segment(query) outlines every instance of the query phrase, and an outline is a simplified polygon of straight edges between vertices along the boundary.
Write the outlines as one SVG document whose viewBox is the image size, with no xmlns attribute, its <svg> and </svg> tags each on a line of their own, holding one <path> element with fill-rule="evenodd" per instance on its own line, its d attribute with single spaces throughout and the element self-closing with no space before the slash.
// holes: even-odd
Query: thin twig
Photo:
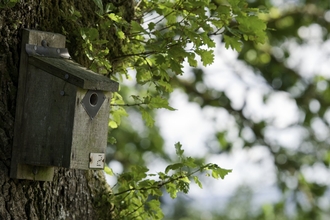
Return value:
<svg viewBox="0 0 330 220">
<path fill-rule="evenodd" d="M 171 177 L 166 181 L 160 181 L 154 182 L 158 184 L 156 186 L 152 186 L 148 188 L 144 187 L 140 188 L 133 188 L 129 189 L 116 193 L 114 193 L 114 196 L 116 196 L 127 193 L 133 191 L 137 191 L 135 190 L 141 191 L 153 189 L 159 189 L 165 185 L 174 181 L 176 181 L 182 179 L 186 177 L 189 177 L 193 175 L 198 172 L 201 172 L 205 167 L 206 169 L 207 165 L 205 165 L 196 170 L 192 172 L 187 175 L 181 175 L 175 178 L 171 178 Z"/>
<path fill-rule="evenodd" d="M 148 104 L 149 103 L 142 102 L 141 103 L 137 103 L 127 104 L 129 103 L 121 104 L 110 104 L 110 106 L 121 106 L 130 107 L 144 105 Z"/>
</svg>

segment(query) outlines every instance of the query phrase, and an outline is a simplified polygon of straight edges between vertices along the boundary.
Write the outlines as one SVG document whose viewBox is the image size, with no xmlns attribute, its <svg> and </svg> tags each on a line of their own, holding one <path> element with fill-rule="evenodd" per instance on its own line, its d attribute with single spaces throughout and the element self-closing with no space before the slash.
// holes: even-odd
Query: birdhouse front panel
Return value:
<svg viewBox="0 0 330 220">
<path fill-rule="evenodd" d="M 73 168 L 83 169 L 96 168 L 104 168 L 104 162 L 105 146 L 107 146 L 108 126 L 110 106 L 111 92 L 90 90 L 78 89 L 76 99 L 76 107 L 75 107 L 72 139 L 71 162 L 70 167 Z M 90 154 L 99 154 L 97 166 L 91 167 L 91 163 L 94 158 Z"/>
</svg>

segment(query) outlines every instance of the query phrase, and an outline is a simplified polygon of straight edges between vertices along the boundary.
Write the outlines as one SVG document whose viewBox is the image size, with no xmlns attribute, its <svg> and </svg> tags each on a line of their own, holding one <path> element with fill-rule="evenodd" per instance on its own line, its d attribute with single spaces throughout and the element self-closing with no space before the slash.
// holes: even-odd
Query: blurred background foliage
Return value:
<svg viewBox="0 0 330 220">
<path fill-rule="evenodd" d="M 254 75 L 264 87 L 262 103 L 266 105 L 275 94 L 284 94 L 297 108 L 296 120 L 279 127 L 274 118 L 264 117 L 257 117 L 250 112 L 248 96 L 243 97 L 243 105 L 235 105 L 225 90 L 205 86 L 199 90 L 201 84 L 205 84 L 205 75 L 208 68 L 191 68 L 192 80 L 187 80 L 178 76 L 173 78 L 173 84 L 176 90 L 182 91 L 188 95 L 190 102 L 195 102 L 202 108 L 211 107 L 223 110 L 235 119 L 235 126 L 239 131 L 235 141 L 241 140 L 243 148 L 265 147 L 270 154 L 275 167 L 276 177 L 276 186 L 281 193 L 279 201 L 265 204 L 256 207 L 252 202 L 253 192 L 248 188 L 242 187 L 229 199 L 224 207 L 204 213 L 186 199 L 182 198 L 172 203 L 164 203 L 172 211 L 167 213 L 166 219 L 226 219 L 230 220 L 247 219 L 300 219 L 328 219 L 330 215 L 329 203 L 324 202 L 324 198 L 329 196 L 329 187 L 327 183 L 316 178 L 306 178 L 306 170 L 310 168 L 329 171 L 330 153 L 329 149 L 330 139 L 329 133 L 330 113 L 330 104 L 329 69 L 322 69 L 322 65 L 330 62 L 330 4 L 329 0 L 249 0 L 249 6 L 269 11 L 264 17 L 268 22 L 268 41 L 263 45 L 246 42 L 238 56 L 238 62 L 245 62 L 245 67 L 253 71 Z M 111 162 L 119 162 L 125 172 L 131 164 L 147 165 L 156 160 L 167 162 L 171 157 L 164 148 L 164 139 L 161 134 L 157 123 L 151 128 L 145 125 L 137 107 L 126 107 L 129 116 L 123 119 L 121 126 L 117 129 L 111 129 L 109 136 L 116 138 L 116 143 L 109 143 L 107 159 Z M 298 147 L 289 147 L 266 134 L 269 129 L 281 131 L 299 130 Z M 219 130 L 214 132 L 214 139 L 218 141 L 218 149 L 212 148 L 212 154 L 230 154 L 233 144 L 233 138 L 228 138 L 228 130 Z M 243 89 L 247 95 L 251 88 L 244 80 L 244 73 L 235 73 L 234 67 L 232 72 L 242 79 Z M 129 99 L 132 85 L 121 85 L 121 95 Z M 314 58 L 318 56 L 317 64 L 309 64 L 306 60 Z M 135 91 L 144 92 L 142 87 L 135 85 Z M 218 36 L 216 40 L 222 45 L 222 39 Z M 223 1 L 214 0 L 215 4 Z M 296 59 L 298 53 L 302 58 Z M 248 129 L 250 135 L 245 135 Z M 222 59 L 218 55 L 215 59 Z"/>
</svg>

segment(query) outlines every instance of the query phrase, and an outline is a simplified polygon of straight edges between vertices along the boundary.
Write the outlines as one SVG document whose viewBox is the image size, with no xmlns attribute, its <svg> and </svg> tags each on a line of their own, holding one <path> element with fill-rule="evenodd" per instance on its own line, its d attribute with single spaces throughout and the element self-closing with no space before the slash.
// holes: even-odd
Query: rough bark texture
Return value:
<svg viewBox="0 0 330 220">
<path fill-rule="evenodd" d="M 109 193 L 110 191 L 101 172 L 73 170 L 56 168 L 53 182 L 44 182 L 10 179 L 9 175 L 14 128 L 16 102 L 16 95 L 18 80 L 18 71 L 19 67 L 21 28 L 28 28 L 51 32 L 61 33 L 67 36 L 69 44 L 67 45 L 70 51 L 79 51 L 79 41 L 77 25 L 82 25 L 89 26 L 98 19 L 94 12 L 93 0 L 72 1 L 74 0 L 55 1 L 47 0 L 26 0 L 18 3 L 12 8 L 6 8 L 0 9 L 0 220 L 5 219 L 82 219 L 110 219 L 110 215 L 111 205 L 102 200 L 102 195 Z M 76 23 L 69 19 L 69 11 L 72 6 L 81 12 L 82 16 L 80 21 Z M 81 64 L 84 60 L 82 54 L 76 53 L 76 58 Z"/>
</svg>

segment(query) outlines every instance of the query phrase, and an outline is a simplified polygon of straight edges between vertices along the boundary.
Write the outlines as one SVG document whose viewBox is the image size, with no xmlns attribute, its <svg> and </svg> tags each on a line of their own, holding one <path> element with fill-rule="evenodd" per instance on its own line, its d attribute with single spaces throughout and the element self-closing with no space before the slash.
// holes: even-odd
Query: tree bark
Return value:
<svg viewBox="0 0 330 220">
<path fill-rule="evenodd" d="M 12 8 L 0 8 L 0 220 L 15 219 L 97 219 L 111 219 L 111 204 L 101 197 L 111 192 L 106 182 L 102 171 L 86 171 L 55 168 L 55 175 L 52 182 L 46 182 L 10 179 L 9 174 L 13 140 L 19 65 L 21 32 L 22 28 L 27 28 L 50 32 L 61 33 L 67 36 L 69 51 L 75 52 L 75 57 L 80 63 L 84 63 L 84 57 L 79 48 L 79 34 L 77 25 L 88 27 L 98 20 L 92 0 L 75 1 L 71 0 L 58 1 L 45 0 L 35 1 L 25 0 L 18 3 Z M 76 23 L 69 18 L 72 7 L 80 11 L 82 18 Z"/>
</svg>

